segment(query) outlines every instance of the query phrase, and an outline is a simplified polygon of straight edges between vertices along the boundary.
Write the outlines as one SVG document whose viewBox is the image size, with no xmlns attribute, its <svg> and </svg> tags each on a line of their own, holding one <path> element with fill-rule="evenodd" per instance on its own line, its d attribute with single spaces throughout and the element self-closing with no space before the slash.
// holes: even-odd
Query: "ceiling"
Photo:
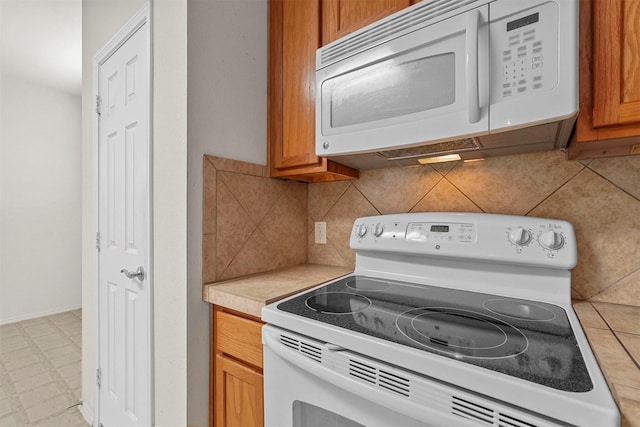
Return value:
<svg viewBox="0 0 640 427">
<path fill-rule="evenodd" d="M 81 96 L 82 56 L 82 0 L 0 0 L 0 71 L 5 74 L 76 95 Z"/>
</svg>

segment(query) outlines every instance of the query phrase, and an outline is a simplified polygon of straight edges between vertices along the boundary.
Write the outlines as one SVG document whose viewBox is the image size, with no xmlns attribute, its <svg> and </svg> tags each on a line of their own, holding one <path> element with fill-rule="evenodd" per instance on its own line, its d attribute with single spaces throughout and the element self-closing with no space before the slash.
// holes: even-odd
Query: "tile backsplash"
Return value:
<svg viewBox="0 0 640 427">
<path fill-rule="evenodd" d="M 349 234 L 356 217 L 381 214 L 428 211 L 479 212 L 537 216 L 568 220 L 575 226 L 578 242 L 578 264 L 573 271 L 572 293 L 574 298 L 640 306 L 640 156 L 600 159 L 588 162 L 566 161 L 564 153 L 556 151 L 491 158 L 477 162 L 460 162 L 404 168 L 389 168 L 361 172 L 359 180 L 309 184 L 267 178 L 266 167 L 206 155 L 204 161 L 203 278 L 205 283 L 307 262 L 348 266 L 353 266 L 355 257 L 349 246 Z M 313 225 L 314 221 L 327 221 L 327 245 L 314 244 Z"/>
</svg>

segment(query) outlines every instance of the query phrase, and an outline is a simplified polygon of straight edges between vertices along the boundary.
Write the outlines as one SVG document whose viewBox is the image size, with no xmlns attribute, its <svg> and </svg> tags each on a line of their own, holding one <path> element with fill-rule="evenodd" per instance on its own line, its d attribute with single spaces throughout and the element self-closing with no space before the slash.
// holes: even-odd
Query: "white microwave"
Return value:
<svg viewBox="0 0 640 427">
<path fill-rule="evenodd" d="M 465 159 L 564 148 L 569 140 L 578 110 L 578 0 L 424 0 L 320 48 L 316 53 L 316 154 L 358 169 L 425 163 L 445 155 Z"/>
</svg>

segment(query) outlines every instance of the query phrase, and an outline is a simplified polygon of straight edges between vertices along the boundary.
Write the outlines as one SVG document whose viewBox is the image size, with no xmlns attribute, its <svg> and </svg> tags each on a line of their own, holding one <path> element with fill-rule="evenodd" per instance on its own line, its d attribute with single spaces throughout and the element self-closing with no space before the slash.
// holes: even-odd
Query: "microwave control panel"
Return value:
<svg viewBox="0 0 640 427">
<path fill-rule="evenodd" d="M 502 80 L 495 82 L 493 97 L 494 101 L 507 100 L 554 88 L 558 81 L 558 5 L 554 2 L 548 2 L 527 10 L 511 14 L 491 23 L 492 53 L 492 65 L 495 71 L 494 76 Z"/>
</svg>

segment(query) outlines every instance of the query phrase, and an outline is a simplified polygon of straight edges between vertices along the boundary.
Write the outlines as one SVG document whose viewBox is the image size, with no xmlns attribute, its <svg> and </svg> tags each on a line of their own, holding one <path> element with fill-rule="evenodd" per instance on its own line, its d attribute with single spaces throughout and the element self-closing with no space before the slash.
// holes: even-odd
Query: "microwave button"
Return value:
<svg viewBox="0 0 640 427">
<path fill-rule="evenodd" d="M 528 36 L 530 37 L 525 37 L 524 39 L 524 43 L 527 43 L 531 41 L 535 40 L 535 36 Z"/>
<path fill-rule="evenodd" d="M 512 57 L 510 56 L 505 56 L 503 59 L 504 62 L 507 62 L 512 60 Z"/>
<path fill-rule="evenodd" d="M 542 76 L 540 75 L 536 76 L 534 76 L 533 79 L 534 82 L 538 82 L 542 81 Z"/>
<path fill-rule="evenodd" d="M 525 92 L 526 90 L 526 86 L 522 87 L 518 87 L 517 92 L 520 93 Z"/>
<path fill-rule="evenodd" d="M 533 51 L 534 54 L 537 54 L 542 52 L 542 48 L 540 47 L 536 47 L 538 48 L 534 48 Z"/>
<path fill-rule="evenodd" d="M 503 85 L 503 89 L 507 89 L 511 86 L 510 83 L 506 82 L 508 83 L 504 83 Z"/>
<path fill-rule="evenodd" d="M 542 87 L 542 83 L 537 83 L 533 85 L 533 89 L 541 89 Z"/>
<path fill-rule="evenodd" d="M 521 46 L 517 48 L 518 52 L 526 51 L 527 47 L 525 46 Z"/>
<path fill-rule="evenodd" d="M 535 48 L 543 46 L 542 45 L 542 41 L 537 41 L 533 43 L 533 47 Z"/>
<path fill-rule="evenodd" d="M 507 97 L 512 95 L 512 91 L 510 90 L 506 90 L 504 91 L 503 92 L 503 97 Z"/>
<path fill-rule="evenodd" d="M 541 68 L 543 64 L 543 62 L 536 62 L 532 64 L 532 69 L 534 69 Z"/>
<path fill-rule="evenodd" d="M 535 56 L 532 58 L 533 62 L 541 62 L 543 59 L 543 55 L 537 55 L 539 56 Z"/>
<path fill-rule="evenodd" d="M 526 52 L 519 52 L 517 56 L 519 58 L 527 57 L 526 56 Z"/>
<path fill-rule="evenodd" d="M 504 51 L 503 52 L 503 56 L 506 56 L 511 55 L 512 52 L 511 49 L 509 49 Z"/>
<path fill-rule="evenodd" d="M 522 79 L 518 81 L 518 85 L 525 85 L 526 83 L 526 79 Z"/>
</svg>

